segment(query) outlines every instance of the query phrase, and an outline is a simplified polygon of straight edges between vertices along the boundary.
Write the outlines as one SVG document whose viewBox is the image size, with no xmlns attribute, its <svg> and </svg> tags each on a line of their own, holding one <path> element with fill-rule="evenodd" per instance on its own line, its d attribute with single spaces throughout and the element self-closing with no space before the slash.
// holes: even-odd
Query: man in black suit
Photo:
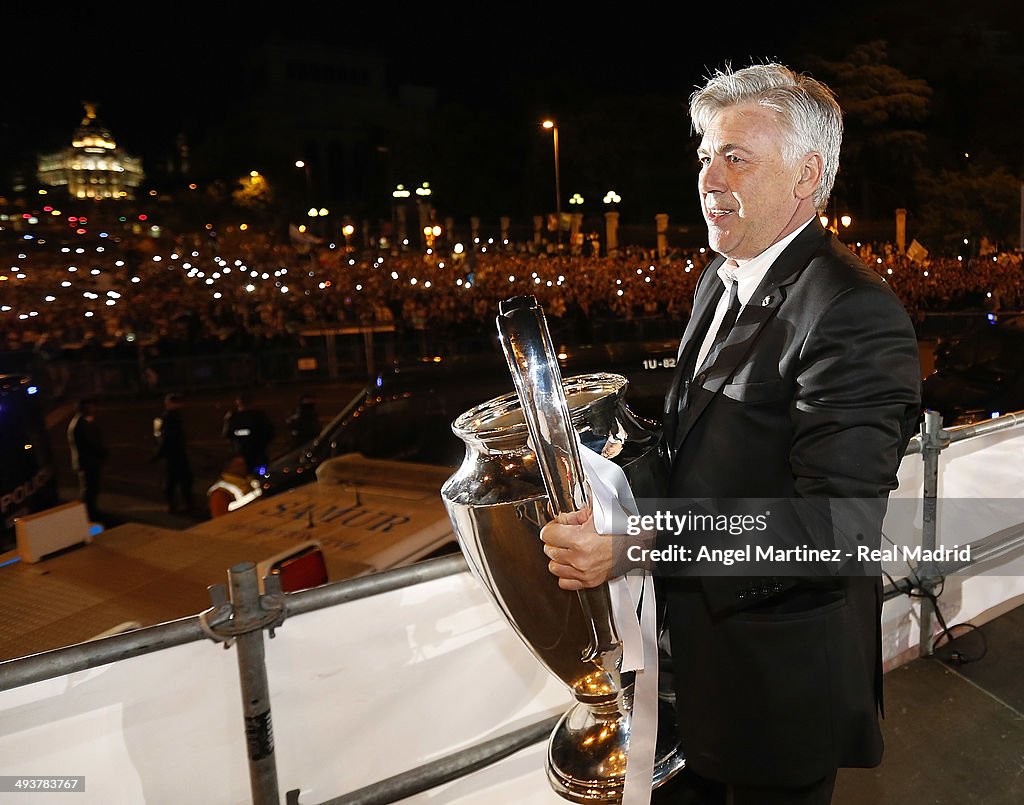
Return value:
<svg viewBox="0 0 1024 805">
<path fill-rule="evenodd" d="M 677 373 L 665 399 L 664 438 L 672 469 L 668 496 L 674 509 L 726 515 L 772 510 L 765 532 L 749 531 L 739 540 L 717 534 L 660 530 L 657 547 L 729 546 L 745 540 L 784 549 L 877 547 L 887 498 L 920 413 L 920 358 L 913 326 L 891 288 L 818 223 L 837 172 L 842 130 L 841 110 L 827 86 L 780 65 L 767 64 L 715 73 L 690 99 L 691 119 L 700 141 L 698 189 L 714 258 L 698 281 L 692 314 L 681 341 Z M 838 767 L 875 767 L 883 754 L 877 715 L 882 702 L 881 587 L 878 572 L 854 563 L 797 563 L 783 566 L 747 565 L 738 573 L 682 562 L 655 565 L 666 608 L 681 744 L 690 771 L 712 782 L 725 802 L 752 805 L 829 803 Z M 551 568 L 565 590 L 595 586 L 621 571 L 620 540 L 596 539 L 587 511 L 561 515 L 541 531 Z"/>
<path fill-rule="evenodd" d="M 165 408 L 153 421 L 153 430 L 155 446 L 152 461 L 165 461 L 165 484 L 164 489 L 168 512 L 175 513 L 180 511 L 191 512 L 193 507 L 193 476 L 182 412 L 183 403 L 180 394 L 170 393 L 165 396 Z M 177 505 L 180 494 L 181 508 Z"/>
<path fill-rule="evenodd" d="M 258 475 L 266 471 L 269 461 L 268 448 L 275 434 L 275 429 L 268 415 L 261 409 L 251 407 L 248 395 L 240 393 L 236 397 L 236 407 L 225 415 L 222 426 L 222 436 L 232 444 L 234 450 L 245 457 L 249 473 Z"/>
<path fill-rule="evenodd" d="M 101 430 L 95 420 L 95 410 L 91 399 L 83 398 L 77 402 L 75 414 L 69 423 L 67 431 L 67 439 L 70 450 L 72 469 L 78 474 L 80 493 L 80 497 L 86 506 L 88 519 L 92 522 L 103 522 L 103 516 L 98 505 L 98 498 L 102 465 L 106 460 L 108 452 Z"/>
</svg>

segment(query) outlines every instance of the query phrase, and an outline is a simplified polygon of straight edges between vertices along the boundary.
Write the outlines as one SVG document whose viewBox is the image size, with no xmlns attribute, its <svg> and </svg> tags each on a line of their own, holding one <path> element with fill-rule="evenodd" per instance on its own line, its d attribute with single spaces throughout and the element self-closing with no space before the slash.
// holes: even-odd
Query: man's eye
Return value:
<svg viewBox="0 0 1024 805">
<path fill-rule="evenodd" d="M 699 163 L 703 166 L 707 166 L 711 160 L 709 156 L 703 155 L 699 155 L 698 158 Z"/>
<path fill-rule="evenodd" d="M 729 162 L 733 164 L 737 164 L 743 161 L 742 159 L 734 154 L 729 154 L 725 156 Z"/>
</svg>

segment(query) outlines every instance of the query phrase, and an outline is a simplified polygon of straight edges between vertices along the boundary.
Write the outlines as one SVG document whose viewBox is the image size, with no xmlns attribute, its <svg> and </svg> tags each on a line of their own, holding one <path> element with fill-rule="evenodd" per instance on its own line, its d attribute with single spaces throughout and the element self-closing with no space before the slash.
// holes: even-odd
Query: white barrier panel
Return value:
<svg viewBox="0 0 1024 805">
<path fill-rule="evenodd" d="M 1020 523 L 1024 505 L 1024 435 L 1021 429 L 1009 429 L 951 444 L 940 453 L 936 544 L 940 546 L 964 545 Z M 941 611 L 948 625 L 971 622 L 993 609 L 1024 594 L 1024 550 L 1017 550 L 1005 556 L 947 577 L 939 601 Z M 900 487 L 892 493 L 884 528 L 899 544 L 920 545 L 922 530 L 923 461 L 921 454 L 904 457 L 899 474 Z M 883 656 L 887 662 L 919 644 L 920 602 L 903 596 L 886 602 L 883 614 Z M 917 499 L 917 505 L 908 508 L 907 499 Z"/>
<path fill-rule="evenodd" d="M 175 803 L 210 803 L 243 805 L 251 802 L 236 658 L 234 653 L 208 642 L 184 645 L 0 693 L 0 775 L 85 775 L 85 793 L 33 793 L 23 798 L 32 805 Z M 7 793 L 12 802 L 23 797 Z"/>
<path fill-rule="evenodd" d="M 318 803 L 567 710 L 572 701 L 568 689 L 535 659 L 468 572 L 287 620 L 275 639 L 266 645 L 281 792 L 300 788 L 300 803 Z M 551 796 L 542 761 L 519 784 Z"/>
<path fill-rule="evenodd" d="M 318 803 L 563 711 L 572 703 L 568 689 L 536 661 L 468 572 L 288 619 L 266 647 L 280 792 L 298 788 L 304 803 Z M 0 775 L 85 775 L 86 789 L 73 802 L 111 805 L 251 802 L 236 654 L 206 640 L 0 693 Z M 512 783 L 549 796 L 542 761 Z M 68 805 L 67 794 L 35 794 L 32 803 Z"/>
</svg>

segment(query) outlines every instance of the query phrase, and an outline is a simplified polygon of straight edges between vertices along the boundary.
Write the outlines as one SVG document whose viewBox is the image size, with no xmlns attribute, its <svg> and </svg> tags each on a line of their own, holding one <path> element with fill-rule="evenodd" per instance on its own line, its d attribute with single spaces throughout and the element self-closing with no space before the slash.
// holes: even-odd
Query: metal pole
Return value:
<svg viewBox="0 0 1024 805">
<path fill-rule="evenodd" d="M 560 248 L 561 243 L 561 210 L 560 201 L 561 197 L 560 188 L 559 142 L 558 139 L 558 128 L 556 124 L 553 128 L 553 139 L 555 170 L 556 200 L 556 206 L 557 226 L 556 233 L 557 243 Z"/>
<path fill-rule="evenodd" d="M 936 546 L 938 473 L 939 454 L 948 441 L 942 426 L 941 413 L 930 410 L 925 412 L 922 428 L 922 450 L 924 466 L 923 491 L 922 545 L 923 552 L 932 553 Z M 926 597 L 922 600 L 920 618 L 920 635 L 919 656 L 925 657 L 933 655 L 932 622 L 932 605 L 929 596 L 934 588 L 934 577 L 930 569 L 927 568 L 919 586 Z"/>
<path fill-rule="evenodd" d="M 253 805 L 276 805 L 280 804 L 274 748 L 270 702 L 262 628 L 238 634 L 235 639 L 249 763 L 250 779 Z M 266 614 L 262 608 L 255 562 L 244 562 L 231 567 L 228 572 L 233 610 L 233 625 L 240 630 L 248 623 L 263 621 Z"/>
<path fill-rule="evenodd" d="M 543 720 L 498 737 L 485 741 L 463 750 L 325 802 L 320 805 L 384 805 L 397 802 L 462 777 L 505 758 L 548 737 L 562 716 L 558 715 Z M 298 791 L 288 793 L 288 804 L 298 803 Z"/>
<path fill-rule="evenodd" d="M 944 445 L 978 437 L 999 431 L 1013 429 L 1024 426 L 1024 411 L 1018 411 L 1003 415 L 994 419 L 986 420 L 969 425 L 958 426 L 945 430 L 943 438 Z M 922 452 L 922 438 L 920 434 L 911 438 L 905 455 L 917 454 Z"/>
<path fill-rule="evenodd" d="M 374 348 L 373 340 L 375 328 L 371 326 L 365 326 L 362 328 L 363 334 L 366 370 L 368 377 L 373 377 L 375 373 Z"/>
<path fill-rule="evenodd" d="M 322 609 L 450 576 L 467 571 L 469 567 L 462 552 L 426 560 L 409 565 L 287 594 L 285 598 L 285 610 L 288 617 Z"/>
<path fill-rule="evenodd" d="M 196 614 L 186 618 L 107 637 L 0 662 L 0 692 L 37 682 L 89 669 L 196 641 L 207 639 Z M 228 612 L 223 612 L 207 621 L 210 626 L 217 626 L 227 620 Z"/>
<path fill-rule="evenodd" d="M 338 365 L 336 344 L 335 339 L 335 335 L 333 331 L 328 331 L 325 336 L 326 342 L 328 369 L 328 377 L 335 380 L 338 376 Z"/>
</svg>

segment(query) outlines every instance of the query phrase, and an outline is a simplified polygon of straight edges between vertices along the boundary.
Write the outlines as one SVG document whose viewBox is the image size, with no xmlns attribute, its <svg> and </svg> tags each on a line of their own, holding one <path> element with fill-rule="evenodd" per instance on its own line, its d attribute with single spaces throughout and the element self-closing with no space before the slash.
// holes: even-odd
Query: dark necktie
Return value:
<svg viewBox="0 0 1024 805">
<path fill-rule="evenodd" d="M 728 306 L 711 345 L 701 367 L 708 365 L 712 363 L 736 320 L 741 306 L 738 297 L 738 282 L 734 278 L 729 287 Z M 695 365 L 698 350 L 694 350 L 690 353 L 689 366 L 683 367 L 679 380 L 680 386 L 678 393 L 677 411 L 682 412 L 687 407 L 689 399 L 692 380 L 698 369 Z"/>
<path fill-rule="evenodd" d="M 729 297 L 727 309 L 704 360 L 698 369 L 713 364 L 723 344 L 736 321 L 740 310 L 742 306 L 738 297 L 738 281 L 734 278 L 729 287 Z"/>
</svg>

